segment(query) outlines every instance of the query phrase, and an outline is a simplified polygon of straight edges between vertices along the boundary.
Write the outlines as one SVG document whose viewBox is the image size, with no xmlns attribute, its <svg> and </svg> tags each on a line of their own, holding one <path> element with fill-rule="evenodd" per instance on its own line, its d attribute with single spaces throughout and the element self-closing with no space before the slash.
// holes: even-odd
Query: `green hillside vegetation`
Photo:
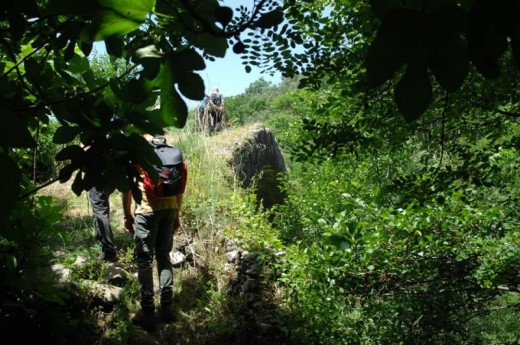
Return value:
<svg viewBox="0 0 520 345">
<path fill-rule="evenodd" d="M 280 86 L 274 86 L 262 96 L 271 100 L 266 121 L 272 127 L 288 158 L 290 171 L 282 181 L 286 202 L 267 212 L 274 218 L 273 226 L 288 253 L 284 274 L 280 279 L 292 339 L 297 343 L 314 344 L 513 344 L 519 341 L 518 324 L 519 243 L 518 216 L 516 205 L 518 180 L 515 172 L 519 161 L 517 142 L 520 128 L 515 119 L 491 112 L 465 113 L 462 108 L 457 119 L 446 118 L 442 123 L 426 120 L 417 126 L 398 121 L 393 127 L 380 127 L 367 119 L 372 109 L 349 115 L 349 99 L 341 100 L 341 94 L 327 87 L 314 91 L 293 90 L 276 93 Z M 500 124 L 490 128 L 487 123 Z"/>
</svg>

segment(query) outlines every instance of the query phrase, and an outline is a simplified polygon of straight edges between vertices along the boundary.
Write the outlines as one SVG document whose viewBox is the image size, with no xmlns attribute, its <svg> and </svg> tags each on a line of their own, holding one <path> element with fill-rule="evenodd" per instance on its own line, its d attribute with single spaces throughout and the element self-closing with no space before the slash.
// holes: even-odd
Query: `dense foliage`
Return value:
<svg viewBox="0 0 520 345">
<path fill-rule="evenodd" d="M 3 197 L 0 203 L 0 242 L 2 295 L 40 312 L 45 309 L 41 301 L 60 304 L 65 296 L 24 277 L 45 253 L 36 244 L 64 234 L 56 225 L 59 215 L 49 198 L 18 198 L 32 189 L 38 168 L 49 167 L 49 155 L 63 163 L 57 177 L 63 182 L 74 176 L 73 191 L 77 194 L 97 184 L 115 181 L 122 192 L 136 186 L 132 162 L 149 168 L 155 159 L 140 134 L 162 132 L 165 127 L 184 127 L 188 111 L 181 96 L 198 101 L 205 88 L 197 71 L 205 69 L 204 59 L 222 58 L 229 48 L 243 55 L 246 70 L 254 66 L 280 69 L 288 79 L 276 86 L 259 79 L 242 94 L 226 100 L 231 121 L 240 125 L 263 120 L 274 129 L 291 167 L 283 182 L 287 202 L 268 211 L 272 224 L 248 212 L 240 239 L 244 244 L 285 246 L 287 253 L 278 282 L 283 297 L 279 313 L 294 344 L 515 344 L 519 342 L 520 226 L 517 207 L 520 127 L 518 123 L 519 9 L 518 1 L 457 0 L 309 1 L 257 1 L 251 12 L 242 6 L 234 11 L 215 0 L 193 1 L 101 1 L 24 0 L 0 5 L 1 109 L 0 160 Z M 114 70 L 89 56 L 94 42 L 103 41 Z M 80 145 L 93 145 L 84 152 Z"/>
<path fill-rule="evenodd" d="M 519 181 L 516 172 L 520 157 L 517 150 L 520 128 L 516 118 L 475 106 L 465 89 L 450 100 L 450 109 L 440 102 L 419 121 L 408 123 L 396 114 L 390 102 L 359 108 L 355 97 L 342 97 L 341 91 L 328 85 L 316 91 L 302 90 L 278 93 L 280 85 L 269 86 L 260 81 L 253 99 L 268 99 L 262 112 L 244 110 L 252 122 L 265 120 L 273 129 L 286 154 L 290 170 L 284 180 L 286 203 L 269 212 L 274 221 L 274 234 L 280 238 L 289 254 L 279 286 L 285 291 L 282 318 L 288 322 L 287 329 L 295 343 L 316 344 L 515 344 L 519 338 L 518 330 L 520 235 L 517 205 Z M 482 95 L 490 95 L 483 89 L 492 85 L 497 92 L 517 75 L 512 71 L 506 78 L 491 82 L 478 79 L 470 87 Z M 249 98 L 240 94 L 241 104 L 246 104 Z M 255 234 L 243 236 L 254 242 Z M 286 85 L 297 81 L 285 80 Z"/>
<path fill-rule="evenodd" d="M 293 56 L 289 62 L 276 64 L 290 76 L 299 71 L 308 77 L 304 80 L 305 85 L 318 85 L 325 77 L 336 83 L 347 83 L 341 89 L 374 95 L 382 88 L 391 90 L 397 106 L 404 117 L 410 120 L 419 118 L 435 100 L 460 90 L 475 73 L 489 79 L 494 79 L 510 71 L 503 56 L 512 53 L 514 69 L 520 67 L 518 36 L 518 22 L 519 4 L 515 1 L 470 0 L 466 1 L 448 0 L 437 1 L 421 0 L 403 1 L 399 0 L 357 1 L 307 1 L 303 4 L 297 1 L 286 1 L 286 12 L 297 36 L 303 39 L 302 52 Z M 276 56 L 276 54 L 268 51 L 267 55 Z M 482 101 L 476 104 L 483 107 Z"/>
<path fill-rule="evenodd" d="M 228 97 L 226 101 L 226 107 L 229 121 L 238 125 L 245 125 L 257 122 L 271 122 L 275 119 L 284 118 L 282 117 L 294 115 L 294 98 L 292 94 L 298 92 L 298 79 L 285 79 L 277 85 L 273 85 L 262 78 L 252 83 L 244 93 L 236 96 Z"/>
<path fill-rule="evenodd" d="M 520 157 L 517 150 L 520 128 L 516 119 L 488 111 L 469 107 L 463 98 L 451 105 L 460 111 L 456 118 L 446 111 L 436 122 L 434 116 L 425 115 L 425 121 L 409 124 L 394 116 L 392 123 L 401 125 L 384 129 L 370 108 L 359 110 L 348 127 L 343 110 L 356 107 L 349 98 L 337 101 L 341 97 L 329 87 L 315 91 L 300 91 L 278 95 L 268 104 L 269 119 L 288 158 L 290 170 L 284 180 L 287 201 L 270 212 L 275 219 L 273 225 L 289 253 L 280 284 L 285 294 L 283 318 L 289 321 L 288 330 L 295 343 L 318 344 L 514 344 L 519 340 L 518 325 L 520 241 L 519 220 L 517 207 L 519 181 L 516 172 Z M 256 97 L 268 96 L 276 92 L 277 85 Z M 282 101 L 289 106 L 282 112 L 276 107 Z M 282 117 L 283 125 L 277 125 Z"/>
</svg>

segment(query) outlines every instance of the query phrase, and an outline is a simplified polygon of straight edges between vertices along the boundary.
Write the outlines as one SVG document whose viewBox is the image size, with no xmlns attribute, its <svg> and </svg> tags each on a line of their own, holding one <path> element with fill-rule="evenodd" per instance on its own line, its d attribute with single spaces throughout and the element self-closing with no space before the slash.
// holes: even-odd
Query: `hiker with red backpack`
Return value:
<svg viewBox="0 0 520 345">
<path fill-rule="evenodd" d="M 143 135 L 154 148 L 155 153 L 159 156 L 162 166 L 155 166 L 159 183 L 154 183 L 147 172 L 141 166 L 136 166 L 141 178 L 138 186 L 142 196 L 142 200 L 136 204 L 133 213 L 131 208 L 132 204 L 132 195 L 131 191 L 124 193 L 122 197 L 125 223 L 125 230 L 133 235 L 135 246 L 135 259 L 138 269 L 138 279 L 140 288 L 141 310 L 132 317 L 131 321 L 149 331 L 156 330 L 156 322 L 154 298 L 153 265 L 154 256 L 156 259 L 159 279 L 160 297 L 160 317 L 162 321 L 168 323 L 174 321 L 174 316 L 172 308 L 173 296 L 173 270 L 169 255 L 173 246 L 173 233 L 180 227 L 179 213 L 182 203 L 182 197 L 185 190 L 187 179 L 187 167 L 180 149 L 168 145 L 164 136 L 153 136 Z"/>
</svg>

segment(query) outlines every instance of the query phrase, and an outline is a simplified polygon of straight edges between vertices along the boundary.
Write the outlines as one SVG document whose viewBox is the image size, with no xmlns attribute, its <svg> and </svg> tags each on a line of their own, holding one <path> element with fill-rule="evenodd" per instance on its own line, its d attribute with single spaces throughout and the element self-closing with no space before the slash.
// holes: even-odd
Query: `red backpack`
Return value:
<svg viewBox="0 0 520 345">
<path fill-rule="evenodd" d="M 154 184 L 152 180 L 146 171 L 144 173 L 144 188 L 147 195 L 153 197 L 165 197 L 183 194 L 185 191 L 187 180 L 187 163 L 183 160 L 182 151 L 178 148 L 173 147 L 164 143 L 158 144 L 152 143 L 154 150 L 162 162 L 160 166 L 153 166 L 158 175 L 158 183 Z"/>
</svg>

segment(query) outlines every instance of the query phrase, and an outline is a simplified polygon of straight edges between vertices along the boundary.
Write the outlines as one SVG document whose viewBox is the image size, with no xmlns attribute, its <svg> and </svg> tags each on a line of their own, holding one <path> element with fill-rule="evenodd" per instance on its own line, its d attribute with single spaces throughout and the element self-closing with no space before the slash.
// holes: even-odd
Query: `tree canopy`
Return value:
<svg viewBox="0 0 520 345">
<path fill-rule="evenodd" d="M 276 59 L 276 53 L 272 53 L 271 57 L 277 67 L 285 71 L 286 75 L 301 73 L 307 77 L 303 85 L 319 84 L 326 78 L 328 82 L 335 83 L 347 93 L 367 94 L 373 98 L 378 98 L 382 90 L 391 89 L 399 111 L 409 120 L 416 120 L 430 108 L 439 97 L 444 98 L 445 94 L 452 95 L 480 77 L 490 80 L 495 80 L 520 67 L 518 36 L 520 5 L 515 1 L 470 0 L 466 1 L 446 0 L 439 1 L 417 0 L 383 0 L 377 1 L 287 1 L 285 11 L 294 31 L 291 35 L 304 42 L 301 46 L 302 52 L 282 61 Z M 480 102 L 476 102 L 476 106 L 491 106 Z"/>
<path fill-rule="evenodd" d="M 243 6 L 235 9 L 222 5 L 216 0 L 194 1 L 157 1 L 153 0 L 103 1 L 24 0 L 0 5 L 1 55 L 0 102 L 2 120 L 0 145 L 1 181 L 4 193 L 0 207 L 2 216 L 8 216 L 19 197 L 30 192 L 33 187 L 27 184 L 23 178 L 25 173 L 19 165 L 22 151 L 37 146 L 32 134 L 42 123 L 59 122 L 53 141 L 66 146 L 55 158 L 67 164 L 59 173 L 60 182 L 67 181 L 77 170 L 73 187 L 75 193 L 109 182 L 116 183 L 119 190 L 135 188 L 135 172 L 130 164 L 137 163 L 149 170 L 155 158 L 139 135 L 144 132 L 161 134 L 166 127 L 183 127 L 189 111 L 182 97 L 197 100 L 204 96 L 204 83 L 198 72 L 205 68 L 205 59 L 222 58 L 231 46 L 235 53 L 242 53 L 246 48 L 239 35 L 249 30 L 261 31 L 274 37 L 278 35 L 274 30 L 283 20 L 282 7 L 275 1 L 265 0 L 254 3 L 250 9 Z M 95 41 L 104 44 L 111 59 L 123 59 L 128 62 L 126 70 L 117 75 L 94 73 L 89 58 Z M 90 150 L 84 151 L 81 145 L 90 145 Z"/>
</svg>

